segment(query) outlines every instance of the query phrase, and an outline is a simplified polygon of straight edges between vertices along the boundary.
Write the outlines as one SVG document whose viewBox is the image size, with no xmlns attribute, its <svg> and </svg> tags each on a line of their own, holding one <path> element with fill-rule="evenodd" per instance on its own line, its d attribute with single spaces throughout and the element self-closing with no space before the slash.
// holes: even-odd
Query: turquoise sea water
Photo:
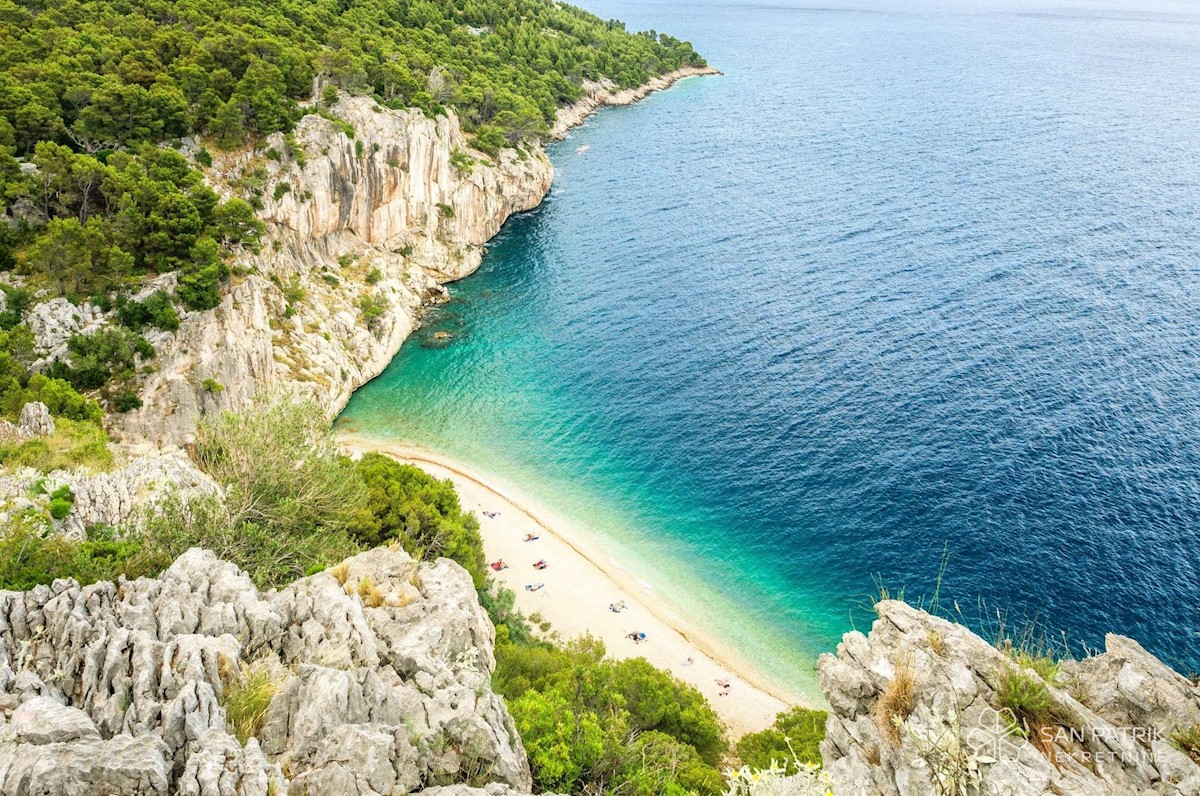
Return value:
<svg viewBox="0 0 1200 796">
<path fill-rule="evenodd" d="M 649 2 L 587 0 L 592 11 L 690 39 L 725 76 L 687 81 L 634 107 L 607 110 L 550 152 L 557 168 L 555 189 L 542 207 L 507 224 L 477 274 L 452 287 L 454 300 L 405 346 L 386 373 L 356 394 L 344 418 L 364 434 L 413 442 L 461 458 L 588 528 L 613 557 L 794 691 L 812 689 L 812 658 L 870 615 L 859 607 L 878 577 L 913 596 L 932 589 L 944 546 L 950 556 L 941 596 L 975 619 L 981 602 L 1096 647 L 1108 630 L 1129 634 L 1182 670 L 1200 670 L 1200 10 L 1187 3 L 1081 2 Z M 451 345 L 430 348 L 435 329 L 453 333 Z"/>
</svg>

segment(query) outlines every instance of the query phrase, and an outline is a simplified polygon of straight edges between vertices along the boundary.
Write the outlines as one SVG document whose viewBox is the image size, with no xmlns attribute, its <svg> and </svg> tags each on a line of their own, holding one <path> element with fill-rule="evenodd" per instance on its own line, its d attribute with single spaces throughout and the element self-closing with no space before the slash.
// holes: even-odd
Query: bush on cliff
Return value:
<svg viewBox="0 0 1200 796">
<path fill-rule="evenodd" d="M 487 569 L 477 517 L 462 510 L 452 481 L 436 479 L 417 467 L 401 463 L 384 455 L 372 452 L 365 454 L 357 464 L 357 471 L 367 488 L 366 508 L 351 526 L 351 533 L 359 542 L 369 547 L 396 540 L 416 559 L 432 560 L 443 556 L 456 561 L 470 573 L 477 588 L 483 585 Z"/>
<path fill-rule="evenodd" d="M 606 659 L 603 643 L 586 637 L 559 647 L 543 642 L 514 643 L 508 640 L 498 644 L 494 688 L 506 697 L 529 756 L 536 788 L 564 792 L 672 794 L 723 792 L 722 780 L 716 768 L 728 747 L 720 721 L 699 692 L 641 659 L 618 661 Z M 511 631 L 498 634 L 498 639 L 513 637 Z"/>
<path fill-rule="evenodd" d="M 819 745 L 825 735 L 826 711 L 795 707 L 777 715 L 773 726 L 759 732 L 744 735 L 735 745 L 735 751 L 741 763 L 755 769 L 769 769 L 773 763 L 783 766 L 786 774 L 795 774 L 797 770 L 796 763 L 821 763 Z"/>
<path fill-rule="evenodd" d="M 302 532 L 315 528 L 344 531 L 357 521 L 365 505 L 367 492 L 353 462 L 341 453 L 331 436 L 327 419 L 316 403 L 278 400 L 250 408 L 240 413 L 223 412 L 198 424 L 194 456 L 198 465 L 227 489 L 226 501 L 233 524 L 251 523 L 284 532 Z"/>
</svg>

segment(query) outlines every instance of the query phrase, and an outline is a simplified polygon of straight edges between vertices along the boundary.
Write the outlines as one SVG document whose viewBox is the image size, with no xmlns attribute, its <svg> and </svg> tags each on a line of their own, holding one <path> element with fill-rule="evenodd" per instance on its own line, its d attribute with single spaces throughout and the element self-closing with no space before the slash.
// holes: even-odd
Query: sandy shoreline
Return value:
<svg viewBox="0 0 1200 796">
<path fill-rule="evenodd" d="M 450 478 L 456 486 L 464 509 L 477 514 L 488 562 L 503 559 L 510 567 L 494 574 L 497 580 L 515 592 L 517 608 L 527 615 L 540 614 L 564 640 L 588 634 L 602 640 L 609 655 L 616 658 L 642 657 L 702 691 L 735 737 L 769 726 L 778 712 L 801 702 L 796 696 L 785 694 L 728 649 L 673 616 L 673 609 L 637 579 L 548 512 L 532 508 L 529 502 L 491 483 L 465 465 L 424 449 L 343 434 L 337 438 L 351 450 L 376 450 L 421 467 L 438 478 Z M 646 633 L 646 641 L 636 644 L 626 636 L 632 632 Z M 623 602 L 627 609 L 617 614 L 609 609 L 610 604 Z M 532 563 L 544 559 L 548 565 L 545 570 L 535 570 Z M 539 591 L 528 591 L 526 584 L 545 584 Z M 731 683 L 725 696 L 718 680 Z M 522 541 L 530 533 L 539 537 L 535 542 Z"/>
</svg>

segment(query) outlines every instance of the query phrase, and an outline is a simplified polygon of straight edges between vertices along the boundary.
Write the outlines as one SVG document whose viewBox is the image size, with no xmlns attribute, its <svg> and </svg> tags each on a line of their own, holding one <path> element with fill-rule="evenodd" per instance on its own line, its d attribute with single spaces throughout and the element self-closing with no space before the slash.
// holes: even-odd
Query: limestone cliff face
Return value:
<svg viewBox="0 0 1200 796">
<path fill-rule="evenodd" d="M 81 586 L 65 580 L 24 593 L 0 591 L 0 792 L 6 795 L 243 796 L 321 795 L 372 796 L 415 793 L 438 785 L 491 783 L 488 793 L 510 794 L 531 789 L 526 754 L 502 699 L 491 691 L 494 630 L 477 601 L 470 576 L 454 562 L 417 563 L 401 551 L 378 548 L 278 591 L 259 593 L 245 573 L 199 549 L 186 552 L 160 578 Z M 229 732 L 229 697 L 248 665 L 261 676 L 269 707 L 245 744 Z"/>
<path fill-rule="evenodd" d="M 113 433 L 128 440 L 185 441 L 204 412 L 246 406 L 260 391 L 287 391 L 314 398 L 333 416 L 359 386 L 380 373 L 416 325 L 419 308 L 444 296 L 441 283 L 471 274 L 480 264 L 484 245 L 511 215 L 536 207 L 550 187 L 553 169 L 543 152 L 505 150 L 493 161 L 470 149 L 454 115 L 429 119 L 419 112 L 387 110 L 364 98 L 343 98 L 331 112 L 354 131 L 315 114 L 302 119 L 294 133 L 294 150 L 280 134 L 270 138 L 262 149 L 220 157 L 207 174 L 217 189 L 228 197 L 253 184 L 261 192 L 268 233 L 261 251 L 238 259 L 242 271 L 215 310 L 185 314 L 179 331 L 156 341 L 155 371 L 143 380 L 141 409 L 111 418 Z"/>
<path fill-rule="evenodd" d="M 966 628 L 899 602 L 887 601 L 877 605 L 878 617 L 868 635 L 855 631 L 845 635 L 835 655 L 823 654 L 817 664 L 821 686 L 831 708 L 821 749 L 826 768 L 833 774 L 837 793 L 894 796 L 938 793 L 1085 796 L 1152 794 L 1180 796 L 1200 795 L 1200 765 L 1173 745 L 1172 734 L 1200 726 L 1200 686 L 1170 669 L 1131 639 L 1109 634 L 1104 652 L 1081 660 L 1063 662 L 1048 680 L 1027 669 Z M 1042 705 L 1041 714 L 1054 718 L 1040 723 L 1014 713 L 1011 705 Z"/>
</svg>

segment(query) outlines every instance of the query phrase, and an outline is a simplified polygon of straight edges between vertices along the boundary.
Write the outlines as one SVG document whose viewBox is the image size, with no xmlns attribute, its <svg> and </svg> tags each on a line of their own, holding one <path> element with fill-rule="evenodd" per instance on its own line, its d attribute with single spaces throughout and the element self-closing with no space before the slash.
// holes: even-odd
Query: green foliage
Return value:
<svg viewBox="0 0 1200 796">
<path fill-rule="evenodd" d="M 83 585 L 101 580 L 114 580 L 120 575 L 134 576 L 143 574 L 136 565 L 141 545 L 135 540 L 116 540 L 93 530 L 84 541 L 69 540 L 55 534 L 44 520 L 29 514 L 13 519 L 0 534 L 0 589 L 23 591 L 39 585 L 52 583 L 56 578 L 74 578 Z"/>
<path fill-rule="evenodd" d="M 167 12 L 142 0 L 123 5 L 112 0 L 85 0 L 65 8 L 17 0 L 0 17 L 0 117 L 5 120 L 2 142 L 24 155 L 42 141 L 68 142 L 83 152 L 100 153 L 200 132 L 228 148 L 271 132 L 288 131 L 301 112 L 296 101 L 307 96 L 316 75 L 327 83 L 320 100 L 329 107 L 342 91 L 374 95 L 380 104 L 398 108 L 417 106 L 434 116 L 453 106 L 471 130 L 497 131 L 501 139 L 519 140 L 545 130 L 557 106 L 580 97 L 582 81 L 608 78 L 627 88 L 682 65 L 704 63 L 689 45 L 652 31 L 636 34 L 572 6 L 541 0 L 456 0 L 448 3 L 320 0 L 314 3 L 217 0 Z"/>
<path fill-rule="evenodd" d="M 388 308 L 387 300 L 383 296 L 376 294 L 365 294 L 359 300 L 359 307 L 361 314 L 363 320 L 369 328 L 374 329 L 377 322 L 384 314 Z"/>
<path fill-rule="evenodd" d="M 450 204 L 438 203 L 437 206 L 439 213 L 442 218 L 449 219 L 455 218 L 455 210 Z"/>
<path fill-rule="evenodd" d="M 225 388 L 223 384 L 216 380 L 211 378 L 207 378 L 202 381 L 201 386 L 202 390 L 209 393 L 216 394 L 223 392 Z"/>
<path fill-rule="evenodd" d="M 291 185 L 286 182 L 280 182 L 275 187 L 273 193 L 273 199 L 277 202 L 287 194 L 291 192 Z"/>
<path fill-rule="evenodd" d="M 103 393 L 118 411 L 127 411 L 141 404 L 129 386 L 141 363 L 154 357 L 154 349 L 144 338 L 125 328 L 116 327 L 100 330 L 89 335 L 75 334 L 67 341 L 68 355 L 66 361 L 56 361 L 50 369 L 50 375 L 68 382 L 78 390 L 97 390 L 103 388 Z"/>
<path fill-rule="evenodd" d="M 252 522 L 239 522 L 219 500 L 210 497 L 192 498 L 185 502 L 177 496 L 169 496 L 147 512 L 142 521 L 142 530 L 137 536 L 143 547 L 137 563 L 141 569 L 151 574 L 162 571 L 180 555 L 193 547 L 202 547 L 244 569 L 258 585 L 264 588 L 281 586 L 303 576 L 312 568 L 329 566 L 361 551 L 343 530 L 314 525 L 284 528 Z"/>
<path fill-rule="evenodd" d="M 819 745 L 825 734 L 826 711 L 796 707 L 778 714 L 772 727 L 755 733 L 746 734 L 736 742 L 735 751 L 742 764 L 755 769 L 769 769 L 773 762 L 784 767 L 786 774 L 794 774 L 798 771 L 796 763 L 821 763 Z"/>
<path fill-rule="evenodd" d="M 56 520 L 61 520 L 66 518 L 73 508 L 74 496 L 68 485 L 63 485 L 50 494 L 49 511 L 52 518 Z"/>
<path fill-rule="evenodd" d="M 56 420 L 56 429 L 54 434 L 22 440 L 0 442 L 0 465 L 11 467 L 30 467 L 45 473 L 58 469 L 71 469 L 80 468 L 93 471 L 104 471 L 112 466 L 112 454 L 107 447 L 108 437 L 103 428 L 95 422 L 74 421 L 61 417 Z"/>
<path fill-rule="evenodd" d="M 307 532 L 313 529 L 344 530 L 360 520 L 367 493 L 354 464 L 345 457 L 332 440 L 326 416 L 313 402 L 297 403 L 279 401 L 255 407 L 238 414 L 227 412 L 206 419 L 197 427 L 195 454 L 197 464 L 227 488 L 227 500 L 234 524 L 252 523 L 283 533 Z"/>
<path fill-rule="evenodd" d="M 379 268 L 373 268 L 367 275 L 365 280 L 368 285 L 374 285 L 381 281 L 384 276 Z"/>
<path fill-rule="evenodd" d="M 473 513 L 462 511 L 452 481 L 436 479 L 417 467 L 400 463 L 384 455 L 372 452 L 363 455 L 357 465 L 357 472 L 367 488 L 366 508 L 350 529 L 355 539 L 368 547 L 396 540 L 413 558 L 429 560 L 444 557 L 457 561 L 470 573 L 477 588 L 483 585 L 487 569 L 477 519 Z"/>
<path fill-rule="evenodd" d="M 565 792 L 623 792 L 631 786 L 639 793 L 721 793 L 722 781 L 716 768 L 727 748 L 720 722 L 698 691 L 639 659 L 616 662 L 605 658 L 602 643 L 585 637 L 559 648 L 542 642 L 516 643 L 499 633 L 494 687 L 506 697 L 529 756 L 537 789 Z"/>
<path fill-rule="evenodd" d="M 450 163 L 460 174 L 470 174 L 476 161 L 466 153 L 461 150 L 456 148 L 452 152 L 450 156 Z"/>
<path fill-rule="evenodd" d="M 157 291 L 140 302 L 120 296 L 116 304 L 120 323 L 134 332 L 140 332 L 148 327 L 155 327 L 168 331 L 176 331 L 179 327 L 179 317 L 170 294 L 163 291 Z"/>
</svg>

